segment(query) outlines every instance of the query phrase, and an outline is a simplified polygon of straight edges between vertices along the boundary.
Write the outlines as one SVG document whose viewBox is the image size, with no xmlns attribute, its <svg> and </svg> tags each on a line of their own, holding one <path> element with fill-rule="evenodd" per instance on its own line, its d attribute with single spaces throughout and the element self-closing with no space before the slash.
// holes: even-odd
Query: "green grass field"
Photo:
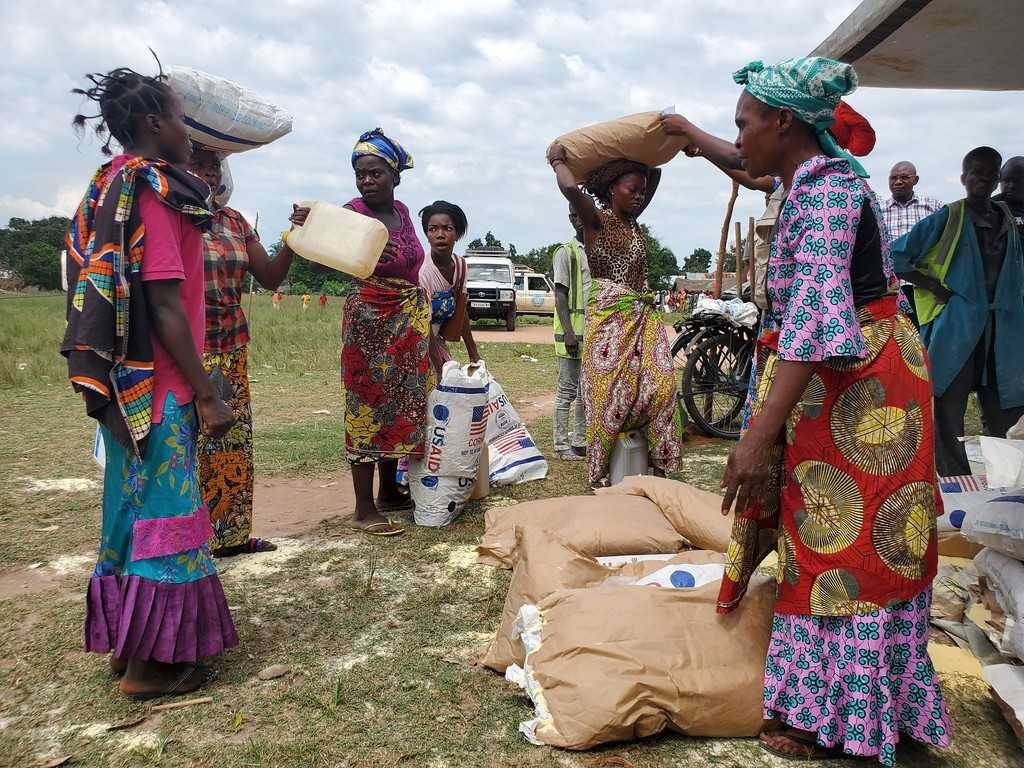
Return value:
<svg viewBox="0 0 1024 768">
<path fill-rule="evenodd" d="M 444 530 L 413 529 L 395 540 L 376 541 L 352 533 L 340 521 L 328 520 L 301 538 L 282 540 L 279 552 L 225 562 L 221 573 L 242 643 L 216 662 L 219 677 L 207 692 L 214 702 L 159 714 L 119 696 L 104 659 L 81 651 L 83 589 L 98 542 L 99 492 L 53 488 L 52 480 L 97 480 L 90 454 L 93 428 L 66 382 L 64 366 L 56 351 L 63 331 L 63 297 L 0 298 L 0 553 L 0 586 L 16 585 L 33 572 L 46 573 L 48 588 L 24 597 L 0 597 L 0 766 L 25 766 L 63 756 L 80 766 L 184 766 L 228 768 L 247 766 L 304 766 L 472 768 L 720 765 L 747 768 L 781 765 L 748 740 L 698 740 L 669 735 L 581 754 L 528 746 L 516 732 L 518 722 L 532 715 L 528 702 L 497 676 L 470 663 L 496 627 L 509 575 L 471 564 L 487 505 L 586 491 L 585 469 L 552 461 L 549 479 L 496 493 Z M 252 307 L 252 363 L 259 479 L 293 477 L 310 484 L 343 468 L 338 308 L 272 311 L 265 297 Z M 957 730 L 953 750 L 943 756 L 909 743 L 899 753 L 904 766 L 1019 766 L 1020 753 L 980 680 L 947 674 L 942 678 Z M 555 360 L 548 345 L 481 344 L 486 361 L 513 398 L 540 398 L 554 390 Z M 678 476 L 708 489 L 717 487 L 729 445 L 694 440 Z M 551 419 L 543 414 L 530 424 L 535 439 L 550 455 Z M 261 681 L 256 673 L 274 663 L 290 670 L 277 680 Z"/>
</svg>

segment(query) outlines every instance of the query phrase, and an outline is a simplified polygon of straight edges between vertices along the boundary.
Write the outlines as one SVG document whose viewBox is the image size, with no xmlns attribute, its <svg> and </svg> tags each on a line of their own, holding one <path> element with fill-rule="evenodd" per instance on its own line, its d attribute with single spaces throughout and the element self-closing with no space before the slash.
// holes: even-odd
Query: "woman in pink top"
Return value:
<svg viewBox="0 0 1024 768">
<path fill-rule="evenodd" d="M 361 135 L 353 150 L 352 160 L 359 197 L 345 204 L 349 209 L 381 221 L 391 234 L 372 277 L 355 281 L 355 289 L 346 299 L 343 311 L 342 373 L 345 392 L 345 441 L 356 496 L 355 527 L 375 536 L 395 536 L 405 531 L 385 515 L 412 509 L 409 497 L 398 490 L 396 472 L 399 460 L 423 455 L 427 397 L 433 381 L 428 355 L 430 305 L 419 285 L 419 271 L 425 256 L 407 207 L 393 196 L 402 171 L 413 168 L 413 158 L 397 143 L 377 129 Z M 375 500 L 373 491 L 374 467 L 379 465 L 379 491 Z M 304 222 L 308 209 L 298 208 L 295 215 L 298 223 Z"/>
<path fill-rule="evenodd" d="M 179 694 L 199 688 L 209 677 L 199 661 L 238 643 L 226 600 L 206 543 L 212 530 L 196 477 L 196 439 L 199 431 L 214 437 L 224 434 L 233 422 L 232 412 L 221 399 L 203 370 L 204 302 L 202 227 L 209 219 L 207 184 L 174 166 L 187 162 L 190 154 L 181 104 L 162 76 L 146 77 L 124 68 L 105 74 L 88 75 L 94 87 L 77 92 L 99 104 L 100 131 L 110 133 L 103 152 L 116 139 L 125 152 L 98 169 L 65 237 L 69 262 L 68 327 L 62 347 L 73 386 L 83 396 L 88 414 L 100 421 L 106 452 L 100 556 L 88 587 L 85 638 L 86 650 L 111 654 L 111 669 L 122 676 L 119 690 L 134 699 Z M 89 118 L 80 115 L 74 121 L 81 129 Z"/>
</svg>

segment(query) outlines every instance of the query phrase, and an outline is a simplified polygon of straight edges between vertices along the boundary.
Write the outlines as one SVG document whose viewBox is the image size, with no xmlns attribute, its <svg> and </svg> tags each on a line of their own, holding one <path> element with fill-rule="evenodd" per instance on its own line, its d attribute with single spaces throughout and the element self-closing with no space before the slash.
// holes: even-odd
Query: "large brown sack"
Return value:
<svg viewBox="0 0 1024 768">
<path fill-rule="evenodd" d="M 620 159 L 629 159 L 651 166 L 660 166 L 671 160 L 688 144 L 683 137 L 665 135 L 660 126 L 660 112 L 652 111 L 622 117 L 618 119 L 581 128 L 562 135 L 556 141 L 565 147 L 567 154 L 566 163 L 577 179 L 582 182 L 595 170 L 612 161 Z"/>
<path fill-rule="evenodd" d="M 523 527 L 517 526 L 515 530 L 516 540 L 516 560 L 497 632 L 487 648 L 481 660 L 486 667 L 503 674 L 511 664 L 523 665 L 525 652 L 512 627 L 523 604 L 536 604 L 555 591 L 570 588 L 596 588 L 608 582 L 624 579 L 637 580 L 671 563 L 696 563 L 721 562 L 720 557 L 712 553 L 697 551 L 680 553 L 667 560 L 634 562 L 618 567 L 605 567 L 592 558 L 570 546 L 557 536 L 534 526 Z"/>
<path fill-rule="evenodd" d="M 570 496 L 523 503 L 507 507 L 490 508 L 485 514 L 485 532 L 481 543 L 477 548 L 478 556 L 477 563 L 503 568 L 512 568 L 514 561 L 516 526 L 536 526 L 558 537 L 579 551 L 592 556 L 646 554 L 680 551 L 684 545 L 683 537 L 672 527 L 654 502 L 640 496 L 624 497 Z"/>
<path fill-rule="evenodd" d="M 715 610 L 720 581 L 691 590 L 645 587 L 561 590 L 539 603 L 541 622 L 540 645 L 526 659 L 526 683 L 535 704 L 541 702 L 537 718 L 519 725 L 524 734 L 537 742 L 569 749 L 587 749 L 611 741 L 624 741 L 654 735 L 667 728 L 692 736 L 747 737 L 756 735 L 762 727 L 763 673 L 773 615 L 775 585 L 772 579 L 756 574 L 743 601 L 733 613 L 721 617 Z"/>
<path fill-rule="evenodd" d="M 669 522 L 687 541 L 691 547 L 726 553 L 731 538 L 733 515 L 723 516 L 721 512 L 723 497 L 682 482 L 655 476 L 629 476 L 617 485 L 596 491 L 601 495 L 608 497 L 625 494 L 646 497 L 655 503 Z"/>
</svg>

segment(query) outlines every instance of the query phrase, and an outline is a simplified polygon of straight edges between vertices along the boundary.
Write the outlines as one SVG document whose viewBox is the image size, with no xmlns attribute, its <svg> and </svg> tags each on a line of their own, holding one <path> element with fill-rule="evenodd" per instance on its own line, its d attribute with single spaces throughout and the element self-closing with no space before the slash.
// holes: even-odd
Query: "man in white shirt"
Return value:
<svg viewBox="0 0 1024 768">
<path fill-rule="evenodd" d="M 915 191 L 919 178 L 915 167 L 910 161 L 900 161 L 890 170 L 889 183 L 891 197 L 881 203 L 881 208 L 892 243 L 904 236 L 920 221 L 941 209 L 944 205 L 937 199 L 918 196 Z M 911 318 L 917 326 L 916 317 L 913 316 L 913 287 L 908 283 L 902 281 L 902 289 L 911 307 Z"/>
</svg>

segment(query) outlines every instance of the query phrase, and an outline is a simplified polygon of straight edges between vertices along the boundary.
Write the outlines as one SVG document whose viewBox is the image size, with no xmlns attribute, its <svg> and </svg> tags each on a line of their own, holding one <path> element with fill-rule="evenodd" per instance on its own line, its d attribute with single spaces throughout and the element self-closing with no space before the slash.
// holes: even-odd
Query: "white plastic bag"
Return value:
<svg viewBox="0 0 1024 768">
<path fill-rule="evenodd" d="M 1024 417 L 1023 415 L 1014 426 L 1009 429 L 1006 435 L 1007 439 L 1024 440 Z"/>
<path fill-rule="evenodd" d="M 265 145 L 289 133 L 292 128 L 292 115 L 252 91 L 229 80 L 187 67 L 171 66 L 166 71 L 171 86 L 183 102 L 185 121 L 192 139 L 203 146 L 222 152 L 241 152 Z"/>
<path fill-rule="evenodd" d="M 1024 486 L 1024 440 L 1013 440 L 995 437 L 981 436 L 980 441 L 981 451 L 985 462 L 987 481 L 991 487 L 1019 487 Z"/>
<path fill-rule="evenodd" d="M 221 157 L 221 182 L 220 187 L 216 190 L 212 190 L 214 199 L 218 206 L 223 207 L 227 206 L 233 192 L 233 178 L 226 157 Z"/>
<path fill-rule="evenodd" d="M 752 328 L 757 325 L 759 318 L 759 312 L 756 304 L 736 298 L 726 302 L 726 307 L 728 314 L 733 321 L 745 327 Z"/>
<path fill-rule="evenodd" d="M 427 434 L 424 464 L 426 473 L 447 477 L 475 477 L 478 470 L 487 423 L 488 383 L 485 371 L 460 366 L 456 361 L 449 361 L 443 366 L 441 382 L 431 393 L 428 400 Z"/>
<path fill-rule="evenodd" d="M 414 520 L 417 525 L 436 527 L 448 525 L 461 514 L 475 487 L 475 477 L 445 477 L 426 473 L 422 459 L 410 462 L 408 475 L 410 492 L 415 503 Z"/>
</svg>

